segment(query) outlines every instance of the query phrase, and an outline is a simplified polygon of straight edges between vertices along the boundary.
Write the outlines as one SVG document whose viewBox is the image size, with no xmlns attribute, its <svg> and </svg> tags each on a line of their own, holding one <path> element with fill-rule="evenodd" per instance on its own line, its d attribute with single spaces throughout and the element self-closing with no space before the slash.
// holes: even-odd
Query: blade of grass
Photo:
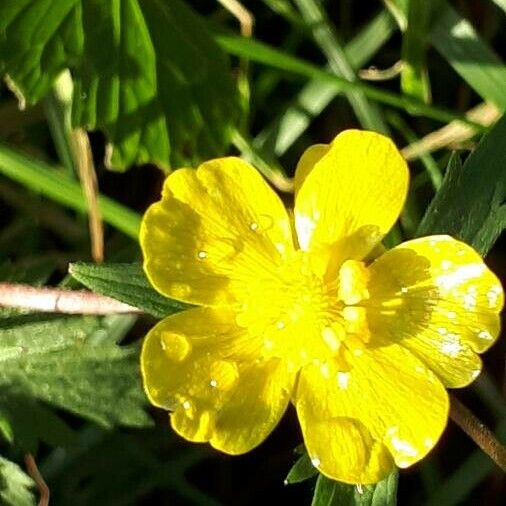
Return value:
<svg viewBox="0 0 506 506">
<path fill-rule="evenodd" d="M 424 0 L 409 0 L 408 6 L 407 27 L 403 34 L 401 54 L 404 64 L 401 73 L 401 89 L 403 93 L 429 104 L 431 96 L 429 78 L 426 63 L 427 37 L 433 4 Z"/>
<path fill-rule="evenodd" d="M 468 497 L 473 489 L 485 479 L 494 468 L 494 463 L 489 457 L 480 450 L 475 450 L 467 460 L 442 483 L 433 493 L 424 506 L 452 506 L 460 504 Z M 496 433 L 500 441 L 506 441 L 506 418 L 499 423 Z"/>
<path fill-rule="evenodd" d="M 492 102 L 499 107 L 502 111 L 506 110 L 506 94 L 504 84 L 506 80 L 506 67 L 501 59 L 476 32 L 471 23 L 464 18 L 446 2 L 440 0 L 438 4 L 438 14 L 435 18 L 429 37 L 430 41 L 434 47 L 448 62 L 452 67 L 467 83 L 472 89 L 486 101 Z M 406 23 L 406 5 L 404 1 L 394 0 L 385 0 L 385 3 L 402 28 Z"/>
<path fill-rule="evenodd" d="M 482 126 L 469 120 L 462 115 L 441 107 L 430 106 L 410 97 L 403 97 L 395 93 L 381 89 L 359 81 L 351 82 L 328 71 L 320 68 L 304 60 L 285 53 L 259 41 L 237 37 L 232 35 L 216 34 L 215 39 L 222 48 L 229 53 L 239 57 L 248 58 L 252 61 L 276 68 L 283 71 L 309 78 L 317 78 L 334 84 L 340 93 L 355 90 L 361 91 L 372 100 L 404 110 L 408 107 L 415 107 L 420 115 L 445 123 L 455 120 L 459 120 L 474 127 L 479 131 L 483 130 Z"/>
<path fill-rule="evenodd" d="M 295 98 L 290 106 L 270 124 L 258 134 L 254 141 L 256 147 L 268 150 L 279 156 L 283 155 L 305 131 L 313 119 L 323 111 L 338 94 L 335 84 L 317 79 L 312 79 L 302 89 Z M 357 69 L 366 63 L 391 36 L 395 29 L 396 24 L 387 12 L 383 11 L 371 20 L 344 48 L 348 59 L 353 68 Z"/>
<path fill-rule="evenodd" d="M 315 40 L 318 45 L 327 58 L 330 68 L 335 74 L 343 77 L 349 81 L 357 81 L 357 77 L 338 38 L 335 28 L 329 20 L 328 17 L 319 0 L 295 0 L 305 22 L 311 29 Z M 370 103 L 363 93 L 356 91 L 349 91 L 346 95 L 358 119 L 363 127 L 369 129 L 384 133 L 388 133 L 388 128 L 382 117 L 376 104 Z"/>
<path fill-rule="evenodd" d="M 63 172 L 52 168 L 45 163 L 13 150 L 0 143 L 0 173 L 21 184 L 25 187 L 80 213 L 87 214 L 87 208 L 82 189 L 77 181 L 71 179 Z M 140 216 L 135 212 L 107 197 L 101 195 L 98 199 L 99 205 L 104 221 L 134 240 L 138 240 L 138 233 L 140 225 Z"/>
<path fill-rule="evenodd" d="M 506 0 L 493 0 L 491 1 L 506 13 Z"/>
<path fill-rule="evenodd" d="M 443 176 L 441 171 L 438 165 L 432 156 L 428 153 L 424 153 L 419 157 L 431 182 L 433 187 L 436 191 L 440 188 Z M 387 115 L 387 117 L 390 122 L 403 136 L 406 141 L 410 144 L 418 142 L 419 140 L 415 134 L 401 116 L 400 114 L 390 111 Z"/>
</svg>

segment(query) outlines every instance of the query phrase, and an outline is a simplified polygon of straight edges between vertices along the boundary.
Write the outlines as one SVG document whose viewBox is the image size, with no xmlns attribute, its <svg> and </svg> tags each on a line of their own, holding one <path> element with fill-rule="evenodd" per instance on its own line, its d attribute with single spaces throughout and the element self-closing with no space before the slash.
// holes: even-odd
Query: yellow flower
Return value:
<svg viewBox="0 0 506 506">
<path fill-rule="evenodd" d="M 276 425 L 291 401 L 295 406 L 307 449 L 314 465 L 328 477 L 350 483 L 375 483 L 397 466 L 403 468 L 420 460 L 434 447 L 448 420 L 448 397 L 445 387 L 462 387 L 475 380 L 482 366 L 478 354 L 490 347 L 499 333 L 499 313 L 503 304 L 502 286 L 471 247 L 444 234 L 408 241 L 383 254 L 380 242 L 399 216 L 408 188 L 408 167 L 390 140 L 372 132 L 344 131 L 329 145 L 314 145 L 304 153 L 297 168 L 295 204 L 292 218 L 275 193 L 252 167 L 236 157 L 211 160 L 195 170 L 181 169 L 167 177 L 161 201 L 150 207 L 143 219 L 141 235 L 145 271 L 154 287 L 163 295 L 197 305 L 158 323 L 145 338 L 141 360 L 145 391 L 153 404 L 171 411 L 170 420 L 174 430 L 189 441 L 206 442 L 228 454 L 243 454 L 261 443 Z"/>
</svg>

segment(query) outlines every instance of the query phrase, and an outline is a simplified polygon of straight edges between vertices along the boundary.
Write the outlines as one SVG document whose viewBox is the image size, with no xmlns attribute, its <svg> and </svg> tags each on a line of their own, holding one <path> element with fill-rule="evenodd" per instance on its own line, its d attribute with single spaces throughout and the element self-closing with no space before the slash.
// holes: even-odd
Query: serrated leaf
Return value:
<svg viewBox="0 0 506 506">
<path fill-rule="evenodd" d="M 145 400 L 140 383 L 137 346 L 120 347 L 110 338 L 103 318 L 89 317 L 74 317 L 51 315 L 22 315 L 0 320 L 0 388 L 9 392 L 47 402 L 108 427 L 118 424 L 133 426 L 145 426 L 150 424 L 150 420 L 144 409 Z"/>
<path fill-rule="evenodd" d="M 69 67 L 74 76 L 73 124 L 77 126 L 105 131 L 110 142 L 109 159 L 113 167 L 123 169 L 132 164 L 154 163 L 167 168 L 170 160 L 177 165 L 216 155 L 223 152 L 229 140 L 232 125 L 239 112 L 238 98 L 226 57 L 208 34 L 205 22 L 180 0 L 112 0 L 105 2 L 101 0 L 4 0 L 0 5 L 0 74 L 8 75 L 11 86 L 29 104 L 35 103 L 45 95 L 60 72 Z"/>
<path fill-rule="evenodd" d="M 33 491 L 35 485 L 32 479 L 16 464 L 0 456 L 0 503 L 5 506 L 36 506 L 36 500 Z"/>
<path fill-rule="evenodd" d="M 470 244 L 482 254 L 486 254 L 500 234 L 506 227 L 506 172 L 504 164 L 506 159 L 506 115 L 504 115 L 481 141 L 475 150 L 462 165 L 457 155 L 452 156 L 440 189 L 431 203 L 417 231 L 417 235 L 425 235 L 441 233 L 449 234 Z"/>
<path fill-rule="evenodd" d="M 293 484 L 302 482 L 315 476 L 318 474 L 318 471 L 312 464 L 308 454 L 304 450 L 304 452 L 298 459 L 292 467 L 289 472 L 285 480 L 285 484 Z"/>
<path fill-rule="evenodd" d="M 145 275 L 141 265 L 137 263 L 117 263 L 103 264 L 83 263 L 79 262 L 69 265 L 69 273 L 77 280 L 92 291 L 115 298 L 120 301 L 138 308 L 158 318 L 162 318 L 188 308 L 187 304 L 164 297 L 154 290 Z"/>
<path fill-rule="evenodd" d="M 397 500 L 398 471 L 396 470 L 377 484 L 360 486 L 347 484 L 331 480 L 322 475 L 318 476 L 315 492 L 313 497 L 312 506 L 396 506 Z"/>
</svg>

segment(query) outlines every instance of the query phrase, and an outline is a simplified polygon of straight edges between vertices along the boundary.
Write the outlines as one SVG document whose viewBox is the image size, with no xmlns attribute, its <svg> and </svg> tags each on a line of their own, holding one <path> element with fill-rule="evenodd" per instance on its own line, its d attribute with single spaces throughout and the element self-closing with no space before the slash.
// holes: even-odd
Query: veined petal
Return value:
<svg viewBox="0 0 506 506">
<path fill-rule="evenodd" d="M 353 130 L 348 130 L 338 135 L 332 143 L 328 151 L 315 164 L 306 177 L 296 197 L 295 210 L 295 225 L 300 246 L 303 250 L 325 248 L 365 230 L 374 237 L 372 244 L 364 254 L 361 247 L 357 246 L 357 255 L 352 255 L 358 259 L 363 258 L 391 227 L 397 219 L 404 203 L 407 192 L 409 175 L 405 161 L 390 139 L 376 133 Z M 318 157 L 308 156 L 308 164 L 304 163 L 304 172 L 308 172 L 307 166 Z"/>
<path fill-rule="evenodd" d="M 500 312 L 503 306 L 503 290 L 497 278 L 486 266 L 478 253 L 469 246 L 448 236 L 432 236 L 406 242 L 389 251 L 377 259 L 370 267 L 370 301 L 367 312 L 371 334 L 379 340 L 386 342 L 396 342 L 410 350 L 438 375 L 447 387 L 462 387 L 473 381 L 481 370 L 481 360 L 476 354 L 484 351 L 493 344 L 500 331 Z"/>
<path fill-rule="evenodd" d="M 349 354 L 349 370 L 340 372 L 336 363 L 328 362 L 318 366 L 311 364 L 301 371 L 296 393 L 296 407 L 308 452 L 323 474 L 337 480 L 349 483 L 373 483 L 386 476 L 393 468 L 392 457 L 398 467 L 407 467 L 423 458 L 437 442 L 446 424 L 448 415 L 448 397 L 443 385 L 424 364 L 408 351 L 395 344 L 389 346 L 365 349 L 360 355 Z"/>
<path fill-rule="evenodd" d="M 180 169 L 171 174 L 165 182 L 161 201 L 151 206 L 144 216 L 141 228 L 140 241 L 144 256 L 144 267 L 149 280 L 158 291 L 167 296 L 193 304 L 220 305 L 230 303 L 236 300 L 237 293 L 247 290 L 248 281 L 260 275 L 264 276 L 288 253 L 294 249 L 289 217 L 281 201 L 256 170 L 238 158 L 231 157 L 207 161 L 196 170 Z"/>
<path fill-rule="evenodd" d="M 146 393 L 153 404 L 172 411 L 171 424 L 174 430 L 183 437 L 193 442 L 209 442 L 213 447 L 230 454 L 240 454 L 250 450 L 262 442 L 273 429 L 283 414 L 288 404 L 294 377 L 288 374 L 279 360 L 257 360 L 261 343 L 236 326 L 233 313 L 228 310 L 199 307 L 191 309 L 167 318 L 156 325 L 145 338 L 141 358 L 141 366 Z"/>
<path fill-rule="evenodd" d="M 307 176 L 311 171 L 316 163 L 330 150 L 330 144 L 315 144 L 306 149 L 299 160 L 295 171 L 294 182 L 294 190 L 296 195 L 302 186 Z"/>
</svg>

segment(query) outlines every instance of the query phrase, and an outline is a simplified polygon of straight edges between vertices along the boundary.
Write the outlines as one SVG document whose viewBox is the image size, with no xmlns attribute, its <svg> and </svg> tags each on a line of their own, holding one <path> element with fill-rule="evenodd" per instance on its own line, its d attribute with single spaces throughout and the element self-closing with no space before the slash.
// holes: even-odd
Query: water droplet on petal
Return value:
<svg viewBox="0 0 506 506">
<path fill-rule="evenodd" d="M 286 326 L 285 322 L 282 320 L 280 320 L 276 322 L 276 328 L 279 330 L 281 330 L 285 328 Z"/>
<path fill-rule="evenodd" d="M 311 458 L 311 462 L 314 467 L 318 468 L 320 466 L 321 462 L 319 458 L 315 456 L 314 456 L 312 457 Z"/>
<path fill-rule="evenodd" d="M 258 216 L 258 229 L 262 230 L 263 231 L 267 231 L 271 229 L 274 225 L 274 220 L 272 216 L 266 214 L 262 214 Z"/>
<path fill-rule="evenodd" d="M 401 290 L 400 290 L 402 294 L 404 294 L 408 293 L 408 288 L 406 287 L 401 287 Z"/>
<path fill-rule="evenodd" d="M 254 222 L 251 222 L 249 225 L 250 230 L 254 232 L 256 232 L 257 231 L 259 227 L 258 223 Z"/>
<path fill-rule="evenodd" d="M 337 382 L 340 389 L 344 389 L 348 388 L 350 377 L 350 373 L 346 372 L 341 372 L 340 370 L 337 374 Z"/>
<path fill-rule="evenodd" d="M 492 336 L 489 331 L 485 330 L 483 330 L 478 333 L 478 337 L 481 339 L 488 340 L 492 339 Z"/>
<path fill-rule="evenodd" d="M 185 413 L 186 416 L 192 420 L 193 420 L 196 414 L 196 408 L 193 402 L 187 399 L 185 399 L 181 404 Z"/>
<path fill-rule="evenodd" d="M 207 252 L 203 250 L 200 250 L 197 254 L 197 256 L 199 260 L 203 260 L 207 258 Z"/>
<path fill-rule="evenodd" d="M 167 331 L 161 334 L 160 338 L 161 346 L 168 358 L 176 362 L 181 362 L 188 356 L 191 350 L 191 343 L 185 336 Z"/>
<path fill-rule="evenodd" d="M 237 364 L 234 362 L 222 360 L 219 360 L 212 363 L 210 370 L 211 379 L 210 383 L 212 387 L 222 391 L 229 391 L 236 385 L 239 375 Z"/>
</svg>

